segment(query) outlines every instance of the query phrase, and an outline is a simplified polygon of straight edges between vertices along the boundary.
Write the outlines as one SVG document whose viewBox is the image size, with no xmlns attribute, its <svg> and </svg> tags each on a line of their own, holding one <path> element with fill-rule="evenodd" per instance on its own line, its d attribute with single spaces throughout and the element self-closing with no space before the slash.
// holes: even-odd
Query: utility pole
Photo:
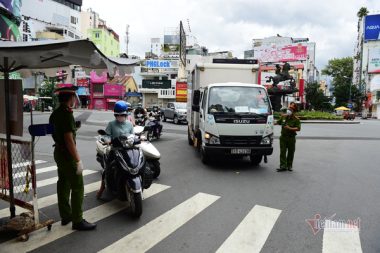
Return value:
<svg viewBox="0 0 380 253">
<path fill-rule="evenodd" d="M 126 53 L 128 57 L 128 53 L 129 39 L 129 27 L 130 27 L 127 23 L 126 28 L 126 35 L 125 39 L 126 47 Z"/>
</svg>

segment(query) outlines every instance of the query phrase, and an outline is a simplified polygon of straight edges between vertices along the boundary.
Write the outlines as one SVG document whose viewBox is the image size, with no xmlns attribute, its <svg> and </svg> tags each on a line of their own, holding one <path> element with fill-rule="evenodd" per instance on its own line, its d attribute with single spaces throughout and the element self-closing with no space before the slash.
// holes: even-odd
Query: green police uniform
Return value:
<svg viewBox="0 0 380 253">
<path fill-rule="evenodd" d="M 57 191 L 59 212 L 62 220 L 71 220 L 75 223 L 81 222 L 83 213 L 82 206 L 84 194 L 83 175 L 76 175 L 76 162 L 66 147 L 64 139 L 64 134 L 68 132 L 72 132 L 75 140 L 77 130 L 72 110 L 62 103 L 50 116 L 49 122 L 54 125 L 54 129 L 53 138 L 55 142 L 54 156 L 58 169 L 58 174 Z M 70 196 L 71 192 L 71 206 L 69 202 Z"/>
<path fill-rule="evenodd" d="M 301 125 L 300 120 L 296 117 L 283 116 L 276 122 L 280 125 L 282 125 L 282 127 L 280 139 L 280 169 L 291 169 L 293 165 L 294 154 L 295 152 L 296 137 L 297 133 L 294 131 L 289 130 L 284 128 L 286 125 L 293 128 L 297 127 L 297 128 L 301 129 Z"/>
</svg>

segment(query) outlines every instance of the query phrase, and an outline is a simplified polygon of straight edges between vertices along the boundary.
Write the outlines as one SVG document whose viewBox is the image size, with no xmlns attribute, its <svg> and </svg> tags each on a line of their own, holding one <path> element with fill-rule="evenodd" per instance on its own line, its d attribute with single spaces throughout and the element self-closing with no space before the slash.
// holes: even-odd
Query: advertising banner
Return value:
<svg viewBox="0 0 380 253">
<path fill-rule="evenodd" d="M 187 100 L 187 83 L 185 82 L 177 82 L 176 85 L 176 101 L 179 102 L 186 102 Z"/>
<path fill-rule="evenodd" d="M 378 90 L 380 90 L 380 74 L 375 74 L 377 75 L 372 75 L 370 79 L 370 91 L 372 92 Z"/>
<path fill-rule="evenodd" d="M 164 35 L 164 47 L 163 51 L 166 52 L 179 52 L 180 50 L 180 36 L 178 35 Z"/>
<path fill-rule="evenodd" d="M 23 136 L 23 101 L 24 103 L 22 92 L 22 80 L 9 80 L 9 88 L 10 114 L 11 134 L 18 136 Z M 6 110 L 5 99 L 5 92 L 4 88 L 5 83 L 4 80 L 0 80 L 0 133 L 6 134 L 6 123 L 5 114 Z"/>
<path fill-rule="evenodd" d="M 299 61 L 303 61 L 307 59 L 307 46 L 300 43 L 301 44 L 283 45 L 263 46 L 254 48 L 254 52 L 255 58 L 263 62 L 284 62 Z"/>
<path fill-rule="evenodd" d="M 153 89 L 170 89 L 171 87 L 171 80 L 144 80 L 146 79 L 142 80 L 142 88 Z"/>
<path fill-rule="evenodd" d="M 365 17 L 364 38 L 364 40 L 380 40 L 380 14 L 376 14 L 378 15 L 369 15 Z"/>
<path fill-rule="evenodd" d="M 89 85 L 89 80 L 87 79 L 77 79 L 77 86 L 80 87 L 88 87 Z"/>
<path fill-rule="evenodd" d="M 120 85 L 109 84 L 105 84 L 104 87 L 104 96 L 107 96 L 120 97 L 124 95 L 125 91 L 123 90 L 124 86 Z"/>
<path fill-rule="evenodd" d="M 368 73 L 380 73 L 380 47 L 378 48 L 370 48 L 369 51 L 368 68 Z"/>
</svg>

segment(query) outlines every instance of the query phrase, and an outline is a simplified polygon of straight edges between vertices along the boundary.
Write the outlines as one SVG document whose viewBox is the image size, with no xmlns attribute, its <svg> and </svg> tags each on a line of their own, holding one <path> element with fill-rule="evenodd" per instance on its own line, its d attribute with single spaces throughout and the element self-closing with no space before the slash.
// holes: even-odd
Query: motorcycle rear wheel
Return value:
<svg viewBox="0 0 380 253">
<path fill-rule="evenodd" d="M 152 165 L 151 169 L 153 172 L 153 177 L 154 179 L 158 178 L 158 175 L 159 177 L 161 171 L 160 166 L 160 162 L 157 160 L 153 161 L 152 160 Z"/>
</svg>

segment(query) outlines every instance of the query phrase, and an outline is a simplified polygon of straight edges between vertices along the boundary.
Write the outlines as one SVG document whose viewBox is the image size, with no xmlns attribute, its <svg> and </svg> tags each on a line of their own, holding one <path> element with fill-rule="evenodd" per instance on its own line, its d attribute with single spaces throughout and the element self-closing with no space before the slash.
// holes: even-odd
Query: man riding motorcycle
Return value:
<svg viewBox="0 0 380 253">
<path fill-rule="evenodd" d="M 139 103 L 137 107 L 134 111 L 134 118 L 137 126 L 138 125 L 143 126 L 145 125 L 145 121 L 147 116 L 147 112 L 143 107 L 141 103 Z"/>
<path fill-rule="evenodd" d="M 121 100 L 117 102 L 116 101 L 114 108 L 114 112 L 115 120 L 109 122 L 106 129 L 107 136 L 105 141 L 108 143 L 111 143 L 111 140 L 118 137 L 123 136 L 121 135 L 128 136 L 134 133 L 133 126 L 131 122 L 127 119 L 127 114 L 128 106 L 126 102 Z M 102 179 L 102 183 L 100 188 L 97 194 L 97 198 L 100 198 L 105 188 L 104 181 Z M 109 158 L 108 156 L 108 161 L 112 161 L 112 154 L 110 154 Z"/>
</svg>

